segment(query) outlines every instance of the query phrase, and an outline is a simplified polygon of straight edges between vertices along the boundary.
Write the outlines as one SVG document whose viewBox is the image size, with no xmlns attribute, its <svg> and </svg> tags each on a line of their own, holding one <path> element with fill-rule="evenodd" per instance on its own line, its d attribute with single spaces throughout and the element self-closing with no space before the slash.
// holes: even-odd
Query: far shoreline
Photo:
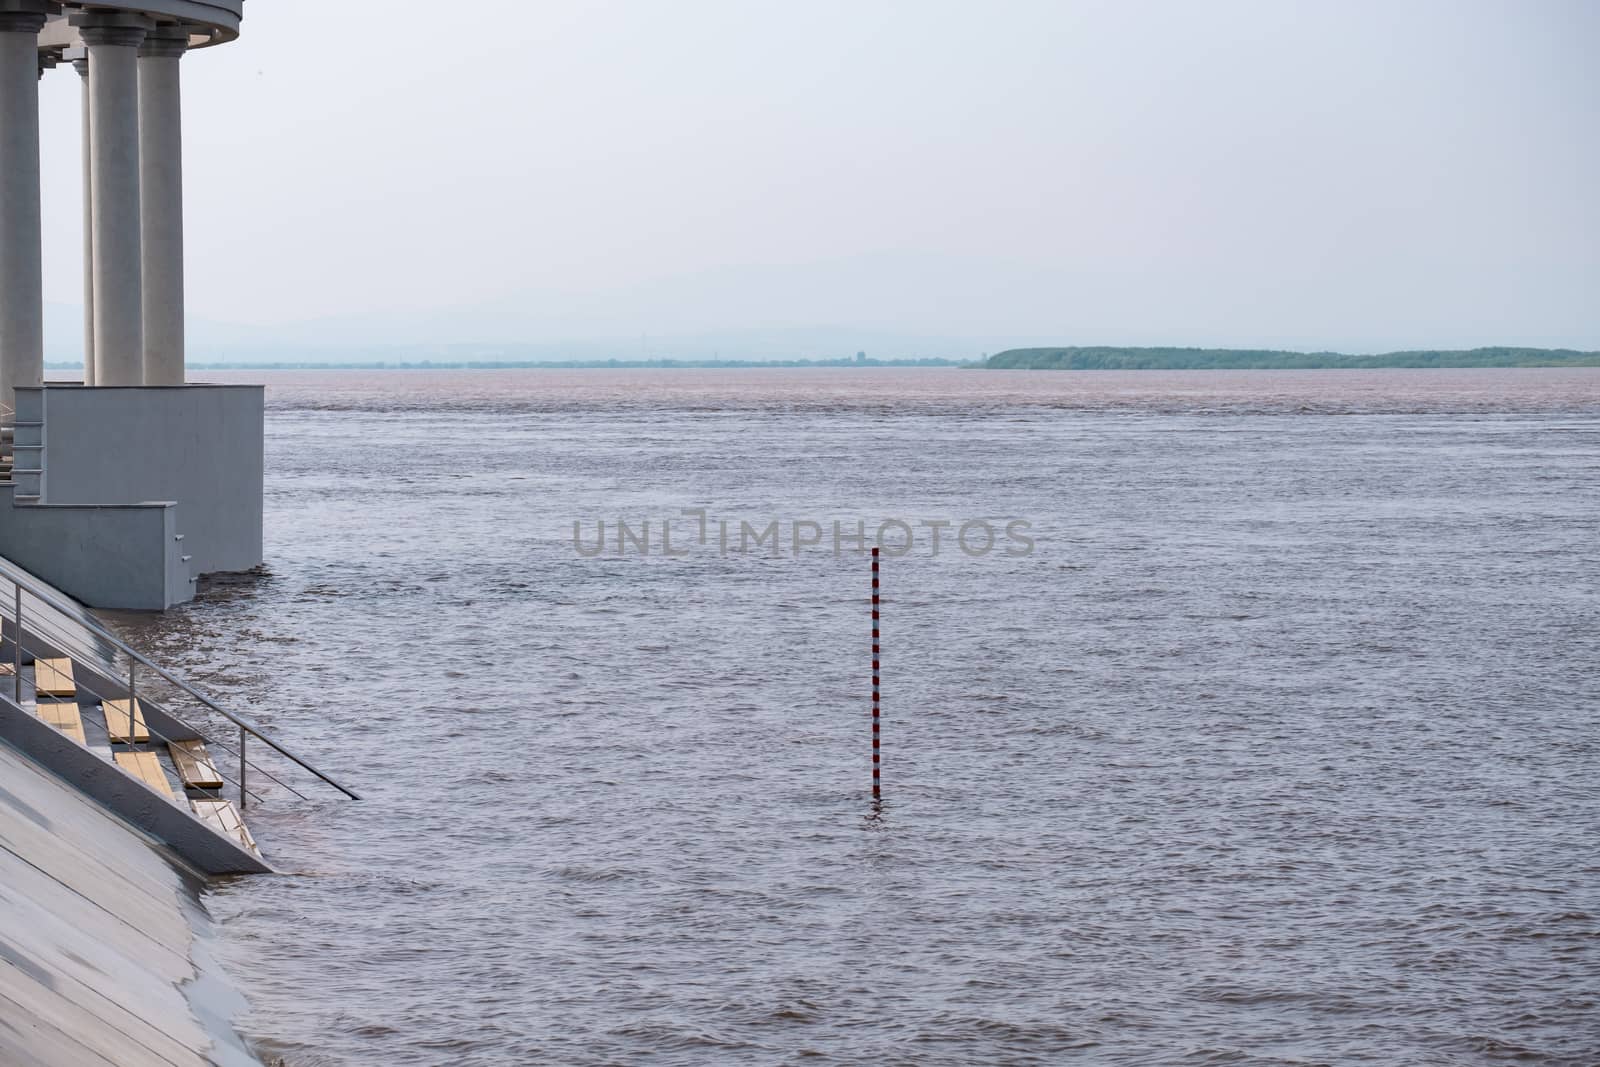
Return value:
<svg viewBox="0 0 1600 1067">
<path fill-rule="evenodd" d="M 1008 350 L 976 361 L 937 357 L 898 359 L 850 358 L 750 360 L 709 359 L 579 360 L 211 360 L 186 363 L 189 371 L 557 371 L 582 370 L 667 371 L 692 370 L 982 370 L 1019 371 L 1277 371 L 1411 369 L 1553 369 L 1600 368 L 1600 352 L 1564 349 L 1484 348 L 1465 350 L 1414 350 L 1365 355 L 1324 352 L 1308 353 L 1274 350 L 1081 347 Z M 78 361 L 46 361 L 47 372 L 81 372 L 84 366 Z"/>
</svg>

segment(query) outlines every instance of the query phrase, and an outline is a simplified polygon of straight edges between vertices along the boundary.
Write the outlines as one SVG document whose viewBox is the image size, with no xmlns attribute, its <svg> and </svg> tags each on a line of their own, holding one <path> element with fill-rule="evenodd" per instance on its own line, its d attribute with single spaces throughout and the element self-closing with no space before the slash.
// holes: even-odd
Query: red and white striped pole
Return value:
<svg viewBox="0 0 1600 1067">
<path fill-rule="evenodd" d="M 880 723 L 879 660 L 880 646 L 879 549 L 875 546 L 871 551 L 871 578 L 872 696 L 872 794 L 875 801 L 881 799 L 880 784 Z"/>
</svg>

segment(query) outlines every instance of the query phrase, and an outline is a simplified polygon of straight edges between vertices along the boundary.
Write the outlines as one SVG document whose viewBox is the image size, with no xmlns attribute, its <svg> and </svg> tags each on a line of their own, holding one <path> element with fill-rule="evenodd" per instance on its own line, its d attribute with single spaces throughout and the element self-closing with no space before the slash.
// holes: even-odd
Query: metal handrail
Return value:
<svg viewBox="0 0 1600 1067">
<path fill-rule="evenodd" d="M 0 560 L 0 575 L 39 600 L 67 616 L 126 655 L 132 661 L 142 664 L 208 708 L 352 799 L 360 799 L 359 795 L 265 734 L 254 722 L 230 711 L 192 685 L 144 656 L 108 630 L 83 615 L 77 607 L 66 604 L 48 592 L 40 589 L 28 576 L 19 573 Z M 18 645 L 21 645 L 22 628 L 20 619 L 16 620 Z M 130 685 L 130 700 L 134 696 Z"/>
<path fill-rule="evenodd" d="M 50 647 L 76 660 L 87 662 L 97 661 L 102 654 L 90 651 L 73 636 L 61 633 L 48 626 L 31 625 L 28 631 L 35 636 L 42 636 Z M 240 756 L 252 769 L 303 799 L 309 799 L 292 785 L 277 776 L 256 760 L 244 759 L 246 753 L 218 737 L 201 733 L 199 739 L 232 755 Z M 95 686 L 79 677 L 74 679 L 78 690 L 89 695 L 97 703 L 113 699 L 97 691 Z M 242 797 L 246 793 L 261 800 L 261 794 L 244 786 L 242 781 L 233 783 L 239 786 Z M 146 720 L 146 728 L 164 741 L 173 741 Z M 20 693 L 20 673 L 15 665 L 10 665 L 18 680 L 18 688 Z M 227 781 L 233 781 L 218 765 L 218 773 Z M 24 650 L 20 645 L 15 648 L 19 659 Z M 169 709 L 161 708 L 169 717 L 176 718 Z M 0 603 L 0 619 L 6 616 Z M 103 731 L 111 741 L 108 728 Z M 114 669 L 116 665 L 102 664 Z"/>
<path fill-rule="evenodd" d="M 132 745 L 135 724 L 141 722 L 150 735 L 163 743 L 175 741 L 147 719 L 139 719 L 130 712 L 129 719 L 129 736 L 123 741 Z M 80 723 L 93 728 L 105 736 L 108 745 L 119 743 L 112 735 L 108 715 L 104 725 L 87 715 L 81 715 Z M 108 699 L 95 691 L 92 686 L 80 679 L 75 679 L 76 688 L 103 703 Z M 277 779 L 257 764 L 257 769 L 304 800 L 308 799 L 291 786 Z M 242 798 L 247 790 L 229 777 L 219 766 L 216 771 L 224 782 L 238 787 Z M 262 794 L 253 789 L 248 789 L 248 794 L 259 800 L 263 799 Z M 207 744 L 221 744 L 213 739 L 205 738 Z"/>
<path fill-rule="evenodd" d="M 30 635 L 42 638 L 49 647 L 75 660 L 90 662 L 99 656 L 99 652 L 89 652 L 78 641 L 47 626 L 41 627 L 35 624 L 28 627 Z M 81 677 L 75 676 L 74 681 L 78 692 L 90 696 L 93 702 L 102 703 L 114 699 L 98 691 L 95 686 Z M 249 760 L 251 767 L 302 799 L 308 799 L 291 785 L 278 778 L 257 761 Z M 218 737 L 201 733 L 200 738 L 208 745 L 215 746 L 232 755 L 238 755 L 239 751 Z M 146 720 L 146 728 L 164 742 L 173 741 Z M 17 679 L 17 687 L 20 694 L 20 674 L 16 674 L 16 666 L 8 664 Z M 232 781 L 219 766 L 218 771 L 226 781 Z M 261 795 L 254 790 L 248 790 L 250 795 L 262 800 Z M 5 617 L 4 605 L 0 603 L 0 617 Z M 105 728 L 107 740 L 111 741 L 109 729 Z M 17 647 L 19 658 L 25 649 Z M 162 708 L 169 716 L 175 718 L 168 709 Z M 43 653 L 28 653 L 37 657 Z"/>
</svg>

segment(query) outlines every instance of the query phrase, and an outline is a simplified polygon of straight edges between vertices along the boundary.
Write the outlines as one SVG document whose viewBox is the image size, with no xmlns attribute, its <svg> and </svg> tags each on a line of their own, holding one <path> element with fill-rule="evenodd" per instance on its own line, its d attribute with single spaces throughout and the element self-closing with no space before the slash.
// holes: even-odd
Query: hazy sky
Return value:
<svg viewBox="0 0 1600 1067">
<path fill-rule="evenodd" d="M 1600 4 L 1587 0 L 1394 2 L 1157 2 L 834 0 L 565 1 L 249 0 L 241 41 L 184 59 L 189 311 L 193 319 L 263 326 L 262 335 L 375 342 L 531 342 L 828 326 L 932 337 L 988 350 L 1019 342 L 1238 345 L 1359 350 L 1505 343 L 1600 348 Z M 62 69 L 43 80 L 47 301 L 80 301 L 79 79 Z"/>
</svg>

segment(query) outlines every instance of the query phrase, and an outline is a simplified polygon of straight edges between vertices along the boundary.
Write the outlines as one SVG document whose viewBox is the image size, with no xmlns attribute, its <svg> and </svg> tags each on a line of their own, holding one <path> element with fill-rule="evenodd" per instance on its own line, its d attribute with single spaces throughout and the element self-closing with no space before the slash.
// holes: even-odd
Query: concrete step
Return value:
<svg viewBox="0 0 1600 1067">
<path fill-rule="evenodd" d="M 61 702 L 36 702 L 36 712 L 38 717 L 74 739 L 81 745 L 88 745 L 78 704 L 74 700 Z"/>
<path fill-rule="evenodd" d="M 223 789 L 224 781 L 203 741 L 197 740 L 169 741 L 168 748 L 175 767 L 186 789 Z"/>
<path fill-rule="evenodd" d="M 235 806 L 231 801 L 215 798 L 192 798 L 190 803 L 195 815 L 216 832 L 235 841 L 242 847 L 254 854 L 259 855 L 259 849 Z"/>
<path fill-rule="evenodd" d="M 159 795 L 170 801 L 176 802 L 176 795 L 172 789 L 164 769 L 155 753 L 147 750 L 128 750 L 116 752 L 114 756 L 115 763 L 125 771 L 143 782 Z"/>
<path fill-rule="evenodd" d="M 150 734 L 144 719 L 143 710 L 138 699 L 109 699 L 102 702 L 102 709 L 107 721 L 107 731 L 109 740 L 114 743 L 131 744 L 150 742 Z M 133 714 L 128 714 L 131 705 Z"/>
<path fill-rule="evenodd" d="M 68 656 L 57 658 L 36 658 L 34 663 L 35 673 L 35 691 L 40 697 L 75 698 L 77 693 L 73 662 Z M 26 648 L 26 634 L 23 643 Z"/>
</svg>

